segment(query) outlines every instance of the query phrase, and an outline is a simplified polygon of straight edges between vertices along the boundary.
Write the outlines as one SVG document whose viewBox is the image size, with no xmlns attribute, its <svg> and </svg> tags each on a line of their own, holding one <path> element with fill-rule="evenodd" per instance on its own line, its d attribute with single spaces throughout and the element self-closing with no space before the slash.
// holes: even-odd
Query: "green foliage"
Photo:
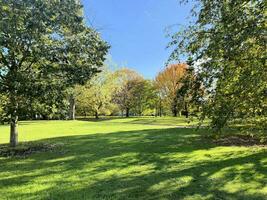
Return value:
<svg viewBox="0 0 267 200">
<path fill-rule="evenodd" d="M 188 67 L 186 70 L 185 76 L 182 78 L 181 82 L 181 86 L 177 91 L 176 96 L 177 94 L 177 100 L 178 98 L 181 103 L 182 107 L 182 114 L 184 114 L 188 119 L 189 115 L 196 116 L 198 115 L 202 107 L 204 102 L 203 98 L 205 93 L 205 91 L 202 84 L 201 77 L 195 71 L 193 67 Z"/>
<path fill-rule="evenodd" d="M 0 24 L 0 93 L 7 96 L 7 102 L 5 108 L 6 114 L 10 117 L 11 121 L 12 135 L 14 136 L 12 145 L 17 145 L 15 139 L 17 134 L 16 127 L 17 122 L 23 110 L 23 105 L 28 104 L 33 98 L 35 102 L 39 99 L 42 104 L 53 106 L 63 99 L 65 89 L 76 84 L 83 84 L 95 74 L 103 63 L 105 54 L 107 53 L 108 46 L 94 30 L 85 26 L 84 22 L 84 18 L 81 11 L 82 7 L 79 1 L 73 0 L 60 1 L 52 0 L 8 0 L 0 2 L 0 13 L 1 17 Z M 48 99 L 49 104 L 43 100 Z"/>
<path fill-rule="evenodd" d="M 115 75 L 106 68 L 102 68 L 102 72 L 100 73 L 91 80 L 84 86 L 77 86 L 75 89 L 77 103 L 77 107 L 81 115 L 87 115 L 88 113 L 93 114 L 97 119 L 99 114 L 111 114 L 113 105 L 112 104 L 112 95 L 116 88 L 114 76 Z"/>
<path fill-rule="evenodd" d="M 3 123 L 7 121 L 7 118 L 4 108 L 7 101 L 7 100 L 6 96 L 4 96 L 0 94 L 0 123 Z"/>
<path fill-rule="evenodd" d="M 219 1 L 211 1 L 213 0 L 204 1 L 200 0 L 196 2 L 196 9 L 192 12 L 197 15 L 196 21 L 186 28 L 173 35 L 170 46 L 176 46 L 170 59 L 177 59 L 181 56 L 185 55 L 197 69 L 207 94 L 204 98 L 206 106 L 203 109 L 203 115 L 212 118 L 211 125 L 217 132 L 227 125 L 230 120 L 238 118 L 243 119 L 254 118 L 266 116 L 266 83 L 267 79 L 266 72 L 266 41 L 264 37 L 266 28 L 265 14 L 266 10 L 266 1 L 245 1 L 241 0 Z M 261 128 L 266 128 L 266 126 L 261 126 Z"/>
<path fill-rule="evenodd" d="M 134 71 L 124 68 L 115 72 L 115 76 L 117 87 L 113 96 L 113 102 L 118 105 L 122 113 L 124 112 L 127 117 L 131 114 L 132 115 L 136 115 L 141 116 L 145 114 L 148 115 L 154 115 L 157 101 L 158 100 L 157 96 L 157 92 L 153 81 L 143 79 L 139 74 Z"/>
</svg>

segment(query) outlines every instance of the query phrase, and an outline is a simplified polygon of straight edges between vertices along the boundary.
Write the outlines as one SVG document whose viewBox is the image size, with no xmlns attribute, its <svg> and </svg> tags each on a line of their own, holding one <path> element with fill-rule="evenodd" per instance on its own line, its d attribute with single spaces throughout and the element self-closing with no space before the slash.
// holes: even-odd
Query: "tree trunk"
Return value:
<svg viewBox="0 0 267 200">
<path fill-rule="evenodd" d="M 129 113 L 130 109 L 128 108 L 126 108 L 126 117 L 129 117 Z"/>
<path fill-rule="evenodd" d="M 185 115 L 187 119 L 189 116 L 188 104 L 186 102 L 185 105 Z"/>
<path fill-rule="evenodd" d="M 173 100 L 172 107 L 172 112 L 174 117 L 177 117 L 178 113 L 178 104 L 176 96 Z"/>
<path fill-rule="evenodd" d="M 178 112 L 176 108 L 174 108 L 173 111 L 173 116 L 176 117 L 177 117 Z"/>
<path fill-rule="evenodd" d="M 159 116 L 162 117 L 162 102 L 160 98 L 159 111 Z"/>
<path fill-rule="evenodd" d="M 16 112 L 15 110 L 13 115 L 12 113 L 10 124 L 10 146 L 12 147 L 16 147 L 18 143 L 18 117 Z"/>
<path fill-rule="evenodd" d="M 71 120 L 75 120 L 75 107 L 76 109 L 75 104 L 75 99 L 73 93 L 70 97 L 69 102 L 69 119 Z"/>
<path fill-rule="evenodd" d="M 18 103 L 16 98 L 16 94 L 13 92 L 11 92 L 9 97 L 10 105 L 10 111 L 11 115 L 10 120 L 10 146 L 12 147 L 16 147 L 18 144 Z"/>
<path fill-rule="evenodd" d="M 96 111 L 95 114 L 95 119 L 99 119 L 98 111 Z"/>
</svg>

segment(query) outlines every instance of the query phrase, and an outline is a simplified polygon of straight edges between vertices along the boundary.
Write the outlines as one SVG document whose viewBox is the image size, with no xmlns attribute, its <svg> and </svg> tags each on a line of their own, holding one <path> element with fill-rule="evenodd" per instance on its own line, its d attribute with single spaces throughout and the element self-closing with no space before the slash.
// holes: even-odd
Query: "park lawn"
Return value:
<svg viewBox="0 0 267 200">
<path fill-rule="evenodd" d="M 53 151 L 36 153 L 26 157 L 0 157 L 0 199 L 25 199 L 29 200 L 46 199 L 56 200 L 69 199 L 122 199 L 153 200 L 157 199 L 200 200 L 204 199 L 211 200 L 217 199 L 224 200 L 267 200 L 267 147 L 254 146 L 250 147 L 224 146 L 217 146 L 203 137 L 210 132 L 203 128 L 197 131 L 192 128 L 183 128 L 183 126 L 192 126 L 184 119 L 168 118 L 132 118 L 128 119 L 114 118 L 96 121 L 95 120 L 85 121 L 80 120 L 74 121 L 30 121 L 20 122 L 19 131 L 19 141 L 33 141 L 33 143 L 49 143 L 58 145 L 57 149 Z M 0 140 L 1 146 L 8 142 L 9 132 L 8 126 L 0 126 Z"/>
</svg>

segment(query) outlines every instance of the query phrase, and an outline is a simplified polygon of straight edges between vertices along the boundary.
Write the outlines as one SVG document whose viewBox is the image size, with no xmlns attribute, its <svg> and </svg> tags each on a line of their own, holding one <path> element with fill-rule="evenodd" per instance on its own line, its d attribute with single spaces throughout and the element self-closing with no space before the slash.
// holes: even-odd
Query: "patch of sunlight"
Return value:
<svg viewBox="0 0 267 200">
<path fill-rule="evenodd" d="M 255 149 L 255 151 L 246 151 L 250 148 L 244 147 L 215 147 L 213 148 L 201 150 L 196 150 L 190 153 L 188 153 L 188 157 L 195 162 L 207 160 L 211 160 L 212 158 L 212 161 L 221 160 L 219 161 L 226 160 L 238 157 L 243 157 L 251 155 L 255 153 L 255 152 L 260 149 Z"/>
<path fill-rule="evenodd" d="M 190 185 L 190 184 L 193 179 L 191 176 L 182 176 L 184 177 L 175 178 L 171 178 L 160 182 L 151 186 L 151 187 L 147 190 L 151 192 L 160 191 L 176 191 L 177 189 L 185 187 Z"/>
<path fill-rule="evenodd" d="M 220 189 L 228 193 L 235 193 L 244 192 L 249 194 L 266 193 L 266 184 L 264 184 L 265 176 L 262 174 L 258 173 L 255 169 L 255 164 L 253 163 L 248 163 L 240 165 L 236 165 L 224 168 L 222 170 L 218 171 L 210 176 L 208 179 L 220 183 Z"/>
<path fill-rule="evenodd" d="M 210 194 L 208 195 L 203 196 L 205 195 L 195 194 L 193 195 L 189 195 L 183 198 L 182 200 L 207 200 L 214 199 L 213 195 Z"/>
<path fill-rule="evenodd" d="M 242 192 L 242 191 L 247 193 L 250 192 L 252 193 L 258 191 L 256 192 L 261 192 L 263 185 L 256 181 L 243 182 L 239 179 L 236 180 L 230 181 L 229 181 L 224 184 L 225 185 L 221 187 L 221 190 L 225 191 L 229 193 L 235 193 Z"/>
<path fill-rule="evenodd" d="M 267 166 L 267 155 L 266 158 L 261 159 L 260 164 L 265 166 L 266 164 Z M 266 151 L 266 153 L 267 153 L 267 152 Z"/>
<path fill-rule="evenodd" d="M 143 165 L 134 165 L 122 168 L 114 168 L 106 171 L 102 173 L 106 179 L 107 176 L 112 177 L 116 176 L 121 178 L 122 177 L 138 177 L 147 175 L 154 171 L 155 165 L 151 164 L 147 164 Z"/>
<path fill-rule="evenodd" d="M 46 160 L 42 162 L 46 163 L 62 163 L 62 164 L 66 161 L 74 160 L 76 157 L 74 156 L 70 156 L 66 157 L 62 157 L 54 159 Z"/>
<path fill-rule="evenodd" d="M 24 184 L 19 187 L 12 187 L 12 193 L 17 195 L 19 196 L 28 195 L 34 193 L 36 193 L 48 190 L 52 187 L 51 184 L 35 184 L 32 183 L 28 184 Z M 2 192 L 6 191 L 4 187 Z M 9 187 L 7 191 L 10 191 L 10 189 Z"/>
<path fill-rule="evenodd" d="M 230 178 L 235 179 L 237 175 L 242 173 L 243 172 L 248 170 L 252 173 L 254 170 L 253 171 L 254 164 L 252 163 L 248 163 L 246 164 L 239 165 L 235 165 L 227 167 L 226 167 L 214 173 L 210 176 L 209 177 L 210 180 L 218 179 L 222 179 L 230 175 L 228 174 L 232 174 Z M 236 176 L 233 176 L 234 175 Z"/>
</svg>

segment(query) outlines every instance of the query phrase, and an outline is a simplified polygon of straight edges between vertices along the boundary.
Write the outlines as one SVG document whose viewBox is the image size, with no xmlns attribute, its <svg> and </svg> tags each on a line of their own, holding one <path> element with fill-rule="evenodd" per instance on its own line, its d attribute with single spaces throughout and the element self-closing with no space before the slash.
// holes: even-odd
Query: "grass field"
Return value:
<svg viewBox="0 0 267 200">
<path fill-rule="evenodd" d="M 183 128 L 183 126 L 192 126 L 187 121 L 181 118 L 140 118 L 118 119 L 120 118 L 95 121 L 29 121 L 21 122 L 19 128 L 19 141 L 25 141 L 44 142 L 58 145 L 57 149 L 52 152 L 44 152 L 36 153 L 26 157 L 0 157 L 0 199 L 22 199 L 30 200 L 45 199 L 49 200 L 82 199 L 104 199 L 108 200 L 118 199 L 125 200 L 129 199 L 146 200 L 168 199 L 183 200 L 267 200 L 267 148 L 256 146 L 251 147 L 233 146 L 229 147 L 223 146 L 217 146 L 202 137 L 210 132 L 204 128 L 197 131 L 191 128 Z M 0 140 L 1 146 L 8 142 L 9 132 L 8 126 L 0 126 Z"/>
</svg>

